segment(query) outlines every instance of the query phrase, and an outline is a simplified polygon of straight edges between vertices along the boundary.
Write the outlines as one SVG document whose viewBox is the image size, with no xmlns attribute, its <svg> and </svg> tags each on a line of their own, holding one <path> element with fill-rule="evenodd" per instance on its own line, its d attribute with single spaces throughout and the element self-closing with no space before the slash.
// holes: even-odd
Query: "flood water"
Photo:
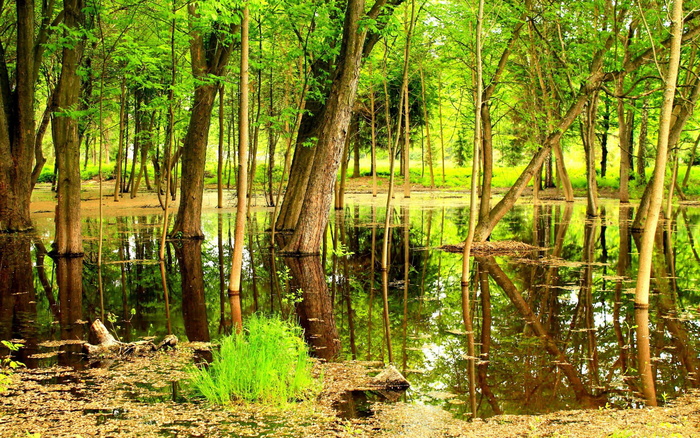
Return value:
<svg viewBox="0 0 700 438">
<path fill-rule="evenodd" d="M 486 417 L 499 413 L 535 413 L 606 405 L 641 407 L 633 299 L 637 252 L 630 224 L 635 209 L 610 201 L 603 203 L 598 218 L 586 219 L 585 204 L 546 203 L 516 206 L 494 230 L 492 241 L 522 241 L 539 249 L 511 254 L 478 254 L 472 260 L 471 316 L 473 321 L 477 416 Z M 389 235 L 390 266 L 387 278 L 388 330 L 385 323 L 381 260 L 385 212 L 383 197 L 348 196 L 346 209 L 332 215 L 321 257 L 281 258 L 273 249 L 269 231 L 272 209 L 255 208 L 250 217 L 245 251 L 242 302 L 244 315 L 255 311 L 298 317 L 316 356 L 330 360 L 390 361 L 405 375 L 412 384 L 403 401 L 439 405 L 461 417 L 470 415 L 469 366 L 461 296 L 461 255 L 439 249 L 444 244 L 458 244 L 465 239 L 468 220 L 466 198 L 416 195 L 408 203 L 397 199 Z M 106 217 L 104 223 L 104 263 L 100 271 L 97 266 L 98 218 L 84 219 L 85 257 L 55 261 L 46 255 L 52 238 L 53 221 L 39 218 L 33 239 L 0 235 L 0 340 L 21 339 L 26 345 L 15 356 L 29 367 L 67 365 L 79 370 L 89 365 L 74 340 L 86 340 L 89 324 L 98 317 L 125 342 L 171 333 L 190 341 L 214 341 L 231 330 L 226 290 L 235 217 L 214 212 L 203 217 L 205 240 L 169 241 L 164 267 L 168 290 L 164 291 L 158 258 L 161 215 Z M 672 222 L 663 224 L 658 234 L 649 318 L 653 371 L 659 401 L 669 400 L 697 385 L 700 284 L 700 207 L 676 207 Z"/>
</svg>

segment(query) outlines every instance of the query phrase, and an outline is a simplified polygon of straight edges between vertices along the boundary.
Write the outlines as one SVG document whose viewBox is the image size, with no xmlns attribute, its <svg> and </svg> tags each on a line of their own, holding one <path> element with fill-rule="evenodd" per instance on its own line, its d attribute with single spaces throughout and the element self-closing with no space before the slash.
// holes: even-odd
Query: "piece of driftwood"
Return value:
<svg viewBox="0 0 700 438">
<path fill-rule="evenodd" d="M 177 347 L 178 339 L 175 335 L 168 335 L 157 345 L 150 341 L 139 341 L 128 343 L 121 342 L 115 339 L 105 326 L 100 319 L 96 319 L 90 327 L 89 342 L 83 344 L 83 349 L 86 354 L 90 356 L 117 356 L 138 355 L 163 349 L 173 348 Z"/>
</svg>

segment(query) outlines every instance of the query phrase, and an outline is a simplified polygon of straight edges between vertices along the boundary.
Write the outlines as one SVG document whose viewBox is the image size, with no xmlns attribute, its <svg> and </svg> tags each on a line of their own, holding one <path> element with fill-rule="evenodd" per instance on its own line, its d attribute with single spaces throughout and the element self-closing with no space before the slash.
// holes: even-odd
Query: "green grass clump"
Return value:
<svg viewBox="0 0 700 438">
<path fill-rule="evenodd" d="M 311 375 L 312 364 L 307 346 L 302 338 L 302 329 L 296 325 L 276 317 L 267 317 L 253 314 L 245 323 L 243 332 L 222 338 L 220 350 L 214 352 L 213 361 L 205 367 L 189 369 L 189 373 L 194 389 L 212 403 L 227 404 L 237 400 L 275 404 L 280 404 L 304 398 L 313 391 L 314 381 Z"/>
</svg>

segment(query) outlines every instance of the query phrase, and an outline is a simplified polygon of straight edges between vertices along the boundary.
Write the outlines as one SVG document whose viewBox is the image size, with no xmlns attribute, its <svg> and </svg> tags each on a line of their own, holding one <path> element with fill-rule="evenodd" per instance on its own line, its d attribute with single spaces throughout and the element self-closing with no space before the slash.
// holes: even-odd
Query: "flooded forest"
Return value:
<svg viewBox="0 0 700 438">
<path fill-rule="evenodd" d="M 235 437 L 242 436 L 525 437 L 700 437 L 700 167 L 700 120 L 693 112 L 700 93 L 700 9 L 690 0 L 497 1 L 373 0 L 230 1 L 14 0 L 0 5 L 0 437 Z"/>
</svg>

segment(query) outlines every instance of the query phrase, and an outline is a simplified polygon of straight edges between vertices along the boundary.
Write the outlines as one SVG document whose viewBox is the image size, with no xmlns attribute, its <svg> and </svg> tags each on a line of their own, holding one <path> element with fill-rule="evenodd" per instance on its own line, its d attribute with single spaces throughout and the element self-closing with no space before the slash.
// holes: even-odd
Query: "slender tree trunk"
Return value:
<svg viewBox="0 0 700 438">
<path fill-rule="evenodd" d="M 411 0 L 411 10 L 409 20 L 407 24 L 404 51 L 403 78 L 402 92 L 404 95 L 404 129 L 403 133 L 404 139 L 404 146 L 402 154 L 404 178 L 404 197 L 409 198 L 411 193 L 410 180 L 410 149 L 411 137 L 410 114 L 409 89 L 409 59 L 411 51 L 411 42 L 415 20 L 415 0 Z"/>
<path fill-rule="evenodd" d="M 119 134 L 117 154 L 114 173 L 115 178 L 114 193 L 114 202 L 118 202 L 120 196 L 122 181 L 122 168 L 124 153 L 124 146 L 125 140 L 124 136 L 125 126 L 126 82 L 126 78 L 125 75 L 122 79 L 120 88 L 121 92 L 120 97 L 119 126 Z"/>
<path fill-rule="evenodd" d="M 617 110 L 619 131 L 620 161 L 620 167 L 619 174 L 620 182 L 619 195 L 621 203 L 629 203 L 629 182 L 630 164 L 629 155 L 633 146 L 630 142 L 630 134 L 629 136 L 630 126 L 625 115 L 625 105 L 622 97 L 617 97 Z M 616 84 L 616 95 L 622 96 L 624 92 L 623 86 L 624 82 L 624 75 L 620 75 L 617 79 Z"/>
<path fill-rule="evenodd" d="M 587 194 L 587 216 L 592 217 L 597 216 L 598 200 L 598 193 L 595 155 L 596 143 L 596 134 L 595 130 L 597 115 L 597 108 L 598 96 L 595 92 L 591 97 L 586 108 L 584 121 L 582 123 L 582 137 L 586 158 Z"/>
<path fill-rule="evenodd" d="M 580 113 L 590 94 L 598 88 L 605 74 L 594 69 L 595 73 L 590 76 L 587 82 L 582 88 L 577 98 L 552 132 L 547 138 L 541 148 L 534 156 L 513 185 L 504 196 L 491 210 L 488 216 L 480 219 L 475 232 L 475 240 L 482 241 L 488 237 L 495 226 L 500 220 L 512 207 L 536 171 L 539 169 L 553 147 L 559 143 L 563 134 L 570 126 Z"/>
<path fill-rule="evenodd" d="M 697 149 L 700 142 L 700 135 L 698 135 L 694 143 L 686 170 L 681 187 L 684 190 L 687 186 L 690 178 L 690 174 L 696 158 Z"/>
<path fill-rule="evenodd" d="M 427 110 L 426 100 L 425 83 L 424 73 L 422 65 L 419 70 L 420 71 L 422 102 L 423 114 L 425 126 L 426 145 L 427 151 L 427 156 L 430 178 L 431 185 L 431 189 L 435 189 L 434 167 L 433 164 L 432 148 L 430 132 L 430 125 Z"/>
<path fill-rule="evenodd" d="M 610 126 L 610 107 L 608 99 L 604 99 L 604 111 L 602 117 L 602 127 L 603 131 L 601 134 L 601 160 L 600 164 L 601 168 L 600 173 L 601 178 L 605 178 L 607 174 L 608 154 L 608 142 Z"/>
<path fill-rule="evenodd" d="M 479 0 L 476 31 L 476 79 L 475 126 L 473 143 L 472 166 L 470 198 L 470 211 L 468 233 L 464 246 L 462 257 L 461 295 L 463 323 L 467 334 L 467 344 L 469 386 L 471 417 L 476 419 L 476 371 L 474 341 L 474 334 L 471 313 L 471 300 L 469 287 L 470 277 L 470 254 L 474 236 L 478 213 L 477 196 L 479 169 L 479 153 L 482 143 L 482 123 L 481 119 L 483 91 L 482 37 L 484 0 Z"/>
<path fill-rule="evenodd" d="M 638 142 L 636 165 L 636 174 L 639 178 L 641 182 L 646 182 L 646 176 L 645 172 L 646 164 L 646 148 L 648 128 L 649 109 L 647 101 L 645 100 L 643 105 L 642 118 L 640 125 L 640 130 Z"/>
<path fill-rule="evenodd" d="M 574 202 L 574 194 L 572 185 L 565 166 L 563 153 L 560 140 L 553 145 L 552 149 L 554 153 L 557 171 L 557 174 L 559 178 L 566 202 Z"/>
<path fill-rule="evenodd" d="M 442 181 L 444 185 L 446 181 L 445 170 L 445 158 L 444 135 L 444 131 L 442 109 L 442 104 L 441 100 L 442 92 L 442 82 L 439 78 L 438 85 L 438 107 L 439 115 L 440 137 L 441 156 L 442 172 Z"/>
<path fill-rule="evenodd" d="M 224 125 L 224 101 L 225 85 L 220 83 L 219 98 L 219 115 L 218 119 L 219 123 L 219 136 L 218 143 L 217 166 L 217 208 L 223 208 L 223 171 L 224 157 L 223 148 L 225 132 Z"/>
<path fill-rule="evenodd" d="M 248 68 L 249 60 L 249 9 L 245 6 L 241 23 L 240 83 L 241 91 L 239 97 L 239 165 L 237 189 L 237 206 L 234 244 L 232 254 L 232 264 L 228 292 L 233 327 L 239 333 L 242 329 L 242 318 L 240 294 L 241 288 L 241 277 L 243 253 L 243 248 L 245 240 L 245 228 L 247 216 L 248 173 L 248 151 L 249 131 L 248 120 L 249 112 L 248 108 L 249 102 L 249 84 L 248 80 L 249 74 Z"/>
<path fill-rule="evenodd" d="M 654 241 L 662 202 L 672 114 L 680 60 L 683 11 L 683 0 L 675 0 L 673 6 L 671 30 L 672 36 L 669 65 L 665 81 L 665 87 L 659 123 L 659 129 L 656 162 L 652 179 L 651 193 L 648 213 L 641 240 L 641 247 L 639 253 L 639 267 L 635 295 L 635 306 L 638 318 L 637 336 L 639 352 L 639 367 L 644 395 L 648 405 L 656 406 L 656 396 L 654 384 L 651 372 L 651 364 L 648 346 L 649 340 L 648 316 L 650 280 Z"/>
<path fill-rule="evenodd" d="M 377 197 L 377 170 L 376 147 L 376 128 L 375 105 L 375 98 L 373 85 L 373 81 L 370 81 L 370 110 L 371 118 L 370 122 L 371 136 L 371 156 L 372 178 L 372 193 L 373 197 Z M 372 77 L 372 64 L 370 64 L 370 77 Z"/>
</svg>

